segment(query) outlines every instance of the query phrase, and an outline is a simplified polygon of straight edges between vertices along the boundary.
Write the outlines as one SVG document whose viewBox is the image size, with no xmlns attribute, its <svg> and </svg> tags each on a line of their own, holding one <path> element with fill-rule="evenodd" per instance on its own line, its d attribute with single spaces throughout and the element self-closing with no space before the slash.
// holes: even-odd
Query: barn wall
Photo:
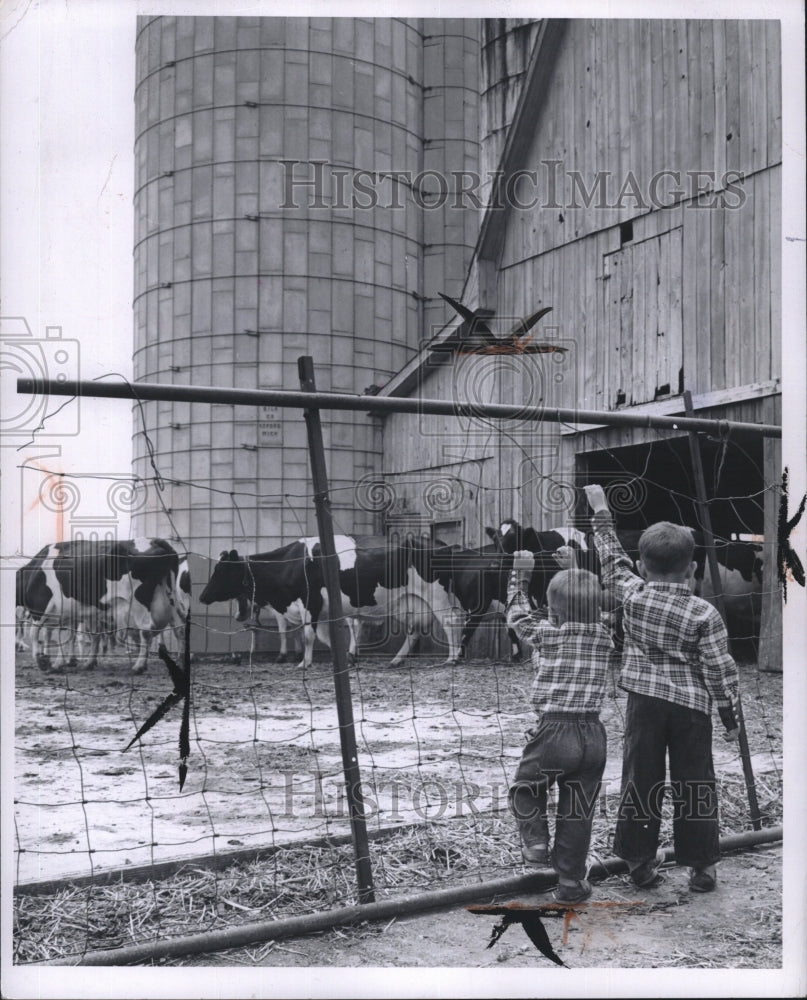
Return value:
<svg viewBox="0 0 807 1000">
<path fill-rule="evenodd" d="M 539 118 L 526 117 L 530 138 L 522 168 L 536 173 L 532 207 L 510 209 L 496 262 L 497 304 L 494 332 L 502 335 L 515 319 L 546 305 L 553 309 L 536 327 L 536 336 L 567 348 L 565 355 L 457 358 L 440 369 L 423 368 L 417 391 L 423 396 L 611 410 L 643 404 L 681 413 L 680 392 L 689 388 L 700 407 L 720 418 L 767 422 L 764 399 L 777 401 L 781 368 L 781 97 L 778 23 L 762 21 L 578 21 L 567 21 Z M 422 418 L 395 415 L 384 419 L 384 472 L 408 510 L 419 509 L 426 522 L 440 520 L 427 506 L 416 476 L 462 478 L 466 492 L 452 516 L 464 523 L 467 542 L 485 541 L 482 528 L 510 515 L 544 528 L 575 515 L 563 505 L 576 473 L 576 453 L 592 438 L 547 426 L 503 434 L 483 419 Z M 658 439 L 658 431 L 598 431 L 595 438 L 609 448 Z M 556 187 L 547 188 L 551 168 Z"/>
<path fill-rule="evenodd" d="M 537 201 L 531 209 L 510 212 L 502 264 L 507 265 L 676 202 L 689 200 L 699 190 L 727 193 L 739 174 L 747 177 L 781 162 L 781 71 L 779 23 L 774 21 L 585 20 L 566 21 L 548 91 L 543 97 L 540 120 L 530 122 L 532 141 L 522 169 L 535 171 L 536 182 L 520 189 L 525 203 L 529 194 Z"/>
<path fill-rule="evenodd" d="M 521 515 L 520 487 L 537 475 L 560 471 L 561 429 L 555 422 L 536 424 L 515 418 L 504 422 L 487 420 L 482 414 L 459 418 L 447 416 L 394 414 L 384 419 L 384 462 L 380 477 L 394 488 L 386 499 L 396 504 L 391 513 L 419 513 L 427 524 L 440 525 L 459 519 L 464 523 L 464 543 L 472 545 L 486 542 L 485 527 L 498 525 L 503 518 Z M 434 370 L 424 372 L 419 394 L 427 398 L 468 400 L 476 404 L 521 402 L 525 405 L 562 404 L 565 382 L 572 377 L 571 355 L 556 354 L 515 357 L 460 356 Z M 436 532 L 446 540 L 455 540 L 442 530 Z"/>
<path fill-rule="evenodd" d="M 526 255 L 501 267 L 499 274 L 499 298 L 508 315 L 523 315 L 547 304 L 554 310 L 541 322 L 540 331 L 552 334 L 574 354 L 574 378 L 564 383 L 563 405 L 602 410 L 652 402 L 664 396 L 678 395 L 683 387 L 697 394 L 777 379 L 781 371 L 780 281 L 774 262 L 781 239 L 781 166 L 751 175 L 742 186 L 743 205 L 703 207 L 692 201 L 640 216 L 632 222 L 632 239 L 624 241 L 619 224 L 536 255 Z"/>
</svg>

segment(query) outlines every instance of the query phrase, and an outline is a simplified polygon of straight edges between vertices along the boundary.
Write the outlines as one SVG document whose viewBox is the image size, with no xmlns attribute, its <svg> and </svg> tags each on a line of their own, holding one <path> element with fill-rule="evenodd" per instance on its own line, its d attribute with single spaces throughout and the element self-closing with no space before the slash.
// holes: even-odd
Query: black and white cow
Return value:
<svg viewBox="0 0 807 1000">
<path fill-rule="evenodd" d="M 559 548 L 566 546 L 576 550 L 576 560 L 579 568 L 597 567 L 596 554 L 585 533 L 573 527 L 557 527 L 543 531 L 537 531 L 531 527 L 523 527 L 514 519 L 505 519 L 498 529 L 486 528 L 487 535 L 504 551 L 511 554 L 521 550 L 527 550 L 538 556 L 552 556 Z M 546 585 L 558 569 L 557 563 L 551 558 L 538 559 L 549 575 L 544 574 Z M 542 604 L 545 597 L 545 592 L 541 595 L 537 595 Z"/>
<path fill-rule="evenodd" d="M 492 543 L 476 548 L 448 547 L 437 555 L 440 571 L 440 580 L 455 596 L 465 616 L 460 636 L 456 644 L 458 658 L 464 658 L 474 633 L 486 614 L 492 611 L 503 614 L 507 596 L 507 586 L 512 566 L 512 553 L 520 549 L 528 549 L 537 555 L 529 589 L 530 598 L 539 606 L 545 602 L 547 584 L 560 567 L 553 554 L 565 545 L 587 553 L 586 540 L 582 533 L 571 529 L 559 529 L 537 533 L 530 529 L 522 530 L 515 521 L 507 520 L 497 529 L 486 529 Z M 508 629 L 512 659 L 517 662 L 522 654 L 516 634 Z"/>
<path fill-rule="evenodd" d="M 728 633 L 733 638 L 758 638 L 761 612 L 762 577 L 762 546 L 759 541 L 735 541 L 715 537 L 715 549 L 726 611 Z M 489 532 L 500 539 L 503 550 L 510 553 L 523 548 L 537 553 L 547 551 L 547 547 L 555 544 L 554 535 L 562 535 L 566 540 L 562 543 L 578 549 L 577 558 L 578 566 L 599 574 L 599 563 L 591 536 L 587 537 L 575 529 L 557 529 L 547 532 L 537 532 L 530 528 L 524 528 L 515 521 L 507 520 L 501 526 L 498 533 Z M 702 532 L 691 528 L 695 544 L 693 560 L 697 563 L 693 583 L 693 592 L 714 604 L 715 598 Z M 617 535 L 625 552 L 635 563 L 639 556 L 638 543 L 644 529 L 617 529 Z"/>
<path fill-rule="evenodd" d="M 274 550 L 244 557 L 235 550 L 223 551 L 199 599 L 202 604 L 236 601 L 238 606 L 235 616 L 237 622 L 258 624 L 260 612 L 266 607 L 275 616 L 281 636 L 281 654 L 285 659 L 287 626 L 301 625 L 316 628 L 316 617 L 306 612 L 307 603 L 314 601 L 323 583 L 317 576 L 317 569 L 301 539 Z"/>
<path fill-rule="evenodd" d="M 82 628 L 90 646 L 86 666 L 89 670 L 97 665 L 99 644 L 103 634 L 133 636 L 136 652 L 133 674 L 145 671 L 150 641 L 155 636 L 174 637 L 182 626 L 188 613 L 190 597 L 190 576 L 188 566 L 167 541 L 160 539 L 138 539 L 123 541 L 83 541 L 56 543 L 45 547 L 17 574 L 23 604 L 33 619 L 31 654 L 42 669 L 50 667 L 50 657 L 42 642 L 42 629 L 67 630 L 71 638 L 67 644 L 61 644 L 53 669 L 60 670 L 74 660 L 74 638 Z"/>
<path fill-rule="evenodd" d="M 391 663 L 396 665 L 411 652 L 418 633 L 426 630 L 436 616 L 448 636 L 451 657 L 457 607 L 457 602 L 440 583 L 432 564 L 433 545 L 425 540 L 408 538 L 401 540 L 382 537 L 336 535 L 335 540 L 344 617 L 350 630 L 350 655 L 355 659 L 357 622 L 361 616 L 386 615 L 404 624 L 407 638 Z M 243 557 L 235 550 L 223 552 L 199 600 L 205 604 L 234 600 L 238 602 L 237 620 L 245 622 L 266 607 L 292 624 L 304 626 L 304 655 L 301 667 L 312 663 L 314 635 L 329 645 L 328 619 L 330 613 L 319 540 L 315 537 L 302 538 L 269 552 Z"/>
</svg>

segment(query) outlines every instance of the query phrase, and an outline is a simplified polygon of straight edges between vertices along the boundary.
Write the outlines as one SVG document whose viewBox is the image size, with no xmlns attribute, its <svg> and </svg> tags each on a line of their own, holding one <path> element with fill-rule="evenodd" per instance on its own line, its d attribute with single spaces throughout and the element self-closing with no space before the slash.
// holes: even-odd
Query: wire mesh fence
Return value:
<svg viewBox="0 0 807 1000">
<path fill-rule="evenodd" d="M 229 601 L 206 607 L 196 600 L 217 566 L 209 554 L 189 552 L 172 513 L 171 491 L 212 491 L 209 486 L 172 479 L 159 470 L 151 448 L 154 478 L 129 481 L 132 497 L 151 489 L 177 550 L 190 567 L 193 586 L 187 647 L 191 666 L 188 777 L 178 783 L 178 707 L 126 749 L 170 693 L 173 677 L 151 650 L 147 672 L 134 674 L 138 652 L 130 634 L 105 627 L 98 669 L 84 669 L 88 632 L 53 629 L 47 641 L 65 653 L 66 669 L 52 672 L 53 657 L 32 657 L 30 625 L 17 619 L 15 809 L 15 961 L 80 960 L 88 952 L 184 936 L 236 924 L 351 906 L 360 896 L 352 865 L 356 854 L 350 810 L 356 789 L 346 788 L 344 725 L 337 710 L 331 654 L 321 643 L 313 660 L 293 651 L 286 662 L 276 662 L 281 640 L 297 647 L 300 628 L 281 636 L 277 621 L 257 625 L 239 604 L 241 623 L 231 618 Z M 697 532 L 697 592 L 711 600 L 722 590 L 732 650 L 739 665 L 749 754 L 744 762 L 736 745 L 714 740 L 723 834 L 781 823 L 781 640 L 768 625 L 781 597 L 777 547 L 768 530 L 782 488 L 763 459 L 761 435 L 735 435 L 727 422 L 701 442 L 720 579 L 709 574 L 693 472 L 680 430 L 660 427 L 652 440 L 615 448 L 600 431 L 588 433 L 588 452 L 571 477 L 548 472 L 524 450 L 513 484 L 486 481 L 472 454 L 433 475 L 380 477 L 331 495 L 334 531 L 349 535 L 351 505 L 376 514 L 390 537 L 411 536 L 467 559 L 486 580 L 476 607 L 459 606 L 456 579 L 442 593 L 456 613 L 479 626 L 467 637 L 464 659 L 454 658 L 432 590 L 428 632 L 405 660 L 390 665 L 401 644 L 412 645 L 410 606 L 395 618 L 373 613 L 359 628 L 357 661 L 351 666 L 352 712 L 373 890 L 379 900 L 442 886 L 490 881 L 521 867 L 520 845 L 506 797 L 532 716 L 529 697 L 534 673 L 527 648 L 515 662 L 500 611 L 512 551 L 528 544 L 528 528 L 556 529 L 554 546 L 574 538 L 581 562 L 592 547 L 582 485 L 604 484 L 624 548 L 633 556 L 640 531 L 660 518 L 687 524 Z M 610 854 L 620 786 L 625 694 L 613 683 L 602 714 L 608 736 L 608 760 L 595 815 L 590 862 Z M 476 526 L 477 537 L 439 538 L 454 517 Z M 663 796 L 662 844 L 670 844 L 673 788 Z M 298 510 L 311 505 L 314 491 L 302 498 L 281 493 L 272 500 Z M 251 491 L 226 490 L 236 512 L 255 503 Z M 747 766 L 752 769 L 759 815 L 749 815 Z M 178 661 L 183 643 L 169 627 L 163 635 Z M 66 481 L 42 466 L 38 471 L 53 491 Z M 485 525 L 489 510 L 521 517 Z M 552 567 L 551 552 L 537 557 Z"/>
<path fill-rule="evenodd" d="M 242 665 L 209 661 L 195 669 L 191 768 L 183 793 L 177 793 L 175 720 L 168 719 L 130 758 L 120 753 L 136 727 L 165 689 L 158 675 L 133 680 L 114 667 L 100 674 L 35 675 L 18 692 L 16 834 L 17 892 L 16 960 L 33 961 L 156 940 L 268 917 L 272 919 L 353 904 L 356 892 L 329 663 L 320 661 L 299 673 L 253 659 Z M 359 746 L 376 894 L 380 899 L 466 881 L 482 883 L 520 869 L 518 837 L 506 807 L 507 790 L 530 718 L 524 709 L 531 680 L 531 665 L 491 661 L 444 667 L 418 661 L 394 670 L 375 657 L 354 670 Z M 781 677 L 742 664 L 742 691 L 764 826 L 781 822 Z M 592 853 L 609 856 L 619 794 L 623 699 L 608 699 L 603 716 L 609 736 L 608 763 L 595 819 Z M 715 741 L 722 832 L 739 832 L 751 826 L 739 752 Z M 664 799 L 663 843 L 669 843 L 671 804 Z"/>
</svg>

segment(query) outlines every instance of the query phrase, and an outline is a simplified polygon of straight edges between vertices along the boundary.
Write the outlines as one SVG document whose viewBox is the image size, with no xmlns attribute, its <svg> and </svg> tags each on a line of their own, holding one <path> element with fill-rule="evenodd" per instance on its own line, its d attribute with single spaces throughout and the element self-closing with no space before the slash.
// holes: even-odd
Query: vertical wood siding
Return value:
<svg viewBox="0 0 807 1000">
<path fill-rule="evenodd" d="M 537 333 L 569 348 L 559 365 L 548 354 L 519 359 L 458 359 L 426 377 L 420 391 L 425 397 L 450 398 L 462 390 L 476 392 L 479 399 L 502 400 L 606 410 L 614 408 L 623 392 L 626 405 L 650 402 L 666 384 L 674 397 L 682 384 L 697 395 L 779 378 L 781 363 L 781 105 L 779 25 L 774 21 L 572 21 L 565 32 L 540 119 L 530 123 L 535 132 L 524 168 L 537 171 L 537 204 L 510 212 L 498 274 L 498 312 L 492 326 L 501 335 L 515 318 L 547 304 L 554 310 L 538 324 Z M 384 420 L 384 470 L 402 485 L 410 470 L 446 471 L 473 482 L 457 515 L 465 519 L 467 542 L 473 542 L 484 526 L 511 515 L 539 526 L 573 515 L 560 503 L 547 507 L 547 490 L 553 484 L 557 500 L 574 479 L 576 453 L 598 444 L 611 448 L 658 439 L 658 432 L 643 430 L 598 431 L 588 435 L 562 436 L 555 426 L 505 436 L 479 420 L 475 426 L 448 418 L 418 419 L 397 414 Z M 713 411 L 723 419 L 764 420 L 763 406 L 755 399 Z M 619 225 L 632 222 L 632 239 Z M 679 182 L 661 171 L 678 171 Z M 627 184 L 621 205 L 615 198 Z"/>
</svg>

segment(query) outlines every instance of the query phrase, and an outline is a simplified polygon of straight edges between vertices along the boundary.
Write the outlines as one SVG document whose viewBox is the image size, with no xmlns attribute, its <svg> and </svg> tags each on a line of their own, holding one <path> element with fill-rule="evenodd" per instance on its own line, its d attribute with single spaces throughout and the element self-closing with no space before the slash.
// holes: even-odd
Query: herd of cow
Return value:
<svg viewBox="0 0 807 1000">
<path fill-rule="evenodd" d="M 116 640 L 134 644 L 135 655 L 132 671 L 141 674 L 146 668 L 151 638 L 169 632 L 174 636 L 183 624 L 190 608 L 191 587 L 189 566 L 166 540 L 155 539 L 117 542 L 77 541 L 51 544 L 40 550 L 35 557 L 17 571 L 16 582 L 17 625 L 17 649 L 24 645 L 25 623 L 31 639 L 31 654 L 41 668 L 59 670 L 76 663 L 76 645 L 80 636 L 90 645 L 84 658 L 87 669 L 96 667 L 100 650 Z M 56 661 L 51 661 L 48 642 L 56 636 Z"/>
<path fill-rule="evenodd" d="M 490 543 L 475 549 L 449 545 L 424 537 L 336 536 L 343 618 L 348 628 L 351 659 L 357 658 L 358 621 L 368 615 L 398 621 L 406 638 L 391 662 L 398 665 L 412 650 L 419 634 L 430 630 L 436 617 L 448 642 L 448 663 L 464 659 L 477 626 L 488 613 L 503 609 L 513 551 L 528 549 L 537 555 L 529 593 L 537 606 L 544 604 L 547 584 L 559 566 L 554 554 L 562 545 L 574 549 L 578 565 L 598 573 L 597 555 L 585 534 L 571 527 L 539 532 L 508 519 L 497 529 L 487 528 Z M 178 635 L 190 608 L 191 584 L 188 563 L 163 539 L 111 542 L 74 541 L 48 545 L 17 572 L 18 650 L 26 621 L 34 660 L 43 669 L 61 670 L 77 662 L 76 637 L 82 635 L 90 650 L 82 659 L 87 668 L 95 667 L 102 646 L 115 638 L 135 645 L 134 673 L 145 671 L 152 638 Z M 199 598 L 202 603 L 237 602 L 236 620 L 246 627 L 257 627 L 263 608 L 273 614 L 280 634 L 280 660 L 288 659 L 287 629 L 303 625 L 303 666 L 312 664 L 315 635 L 328 644 L 329 608 L 319 539 L 303 537 L 270 552 L 242 557 L 234 550 L 223 552 Z M 749 635 L 758 630 L 762 579 L 761 545 L 733 540 L 716 544 L 730 634 Z M 701 537 L 695 532 L 697 569 L 695 587 L 707 599 L 713 596 Z M 619 532 L 624 549 L 635 559 L 640 531 Z M 65 632 L 69 639 L 58 642 L 55 661 L 50 655 L 48 638 Z M 520 656 L 518 640 L 510 633 L 513 659 Z"/>
</svg>

